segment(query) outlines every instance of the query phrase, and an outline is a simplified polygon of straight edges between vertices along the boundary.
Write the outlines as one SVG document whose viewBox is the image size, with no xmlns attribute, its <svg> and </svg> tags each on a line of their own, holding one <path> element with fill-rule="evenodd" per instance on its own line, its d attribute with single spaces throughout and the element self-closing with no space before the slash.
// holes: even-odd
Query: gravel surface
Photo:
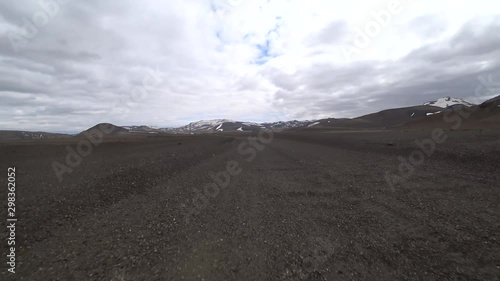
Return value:
<svg viewBox="0 0 500 281">
<path fill-rule="evenodd" d="M 386 180 L 386 172 L 398 173 L 399 157 L 407 158 L 418 148 L 413 141 L 430 138 L 431 132 L 280 133 L 269 143 L 254 141 L 254 149 L 248 135 L 188 136 L 123 139 L 109 140 L 97 148 L 60 183 L 51 168 L 53 160 L 64 162 L 66 144 L 54 141 L 16 144 L 0 144 L 0 168 L 6 172 L 8 166 L 17 166 L 17 274 L 8 274 L 6 263 L 2 262 L 0 280 L 402 280 L 500 280 L 500 133 L 493 131 L 447 132 L 448 141 L 436 145 L 436 150 L 401 183 L 390 187 Z M 215 187 L 213 176 L 228 171 L 228 184 Z M 3 187 L 0 194 L 5 203 L 6 191 Z M 2 186 L 7 186 L 5 177 L 0 179 Z M 6 218 L 6 208 L 2 208 L 2 215 Z M 4 241 L 1 250 L 8 251 Z"/>
</svg>

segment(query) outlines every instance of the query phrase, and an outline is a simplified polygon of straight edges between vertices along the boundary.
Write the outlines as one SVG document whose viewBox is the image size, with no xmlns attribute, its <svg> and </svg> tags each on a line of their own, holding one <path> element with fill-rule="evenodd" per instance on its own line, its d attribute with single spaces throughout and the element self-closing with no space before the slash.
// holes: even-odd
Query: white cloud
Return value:
<svg viewBox="0 0 500 281">
<path fill-rule="evenodd" d="M 392 16 L 388 25 L 348 62 L 340 50 L 356 36 L 356 28 L 363 28 L 373 19 L 373 14 L 386 9 L 389 1 L 374 1 L 338 2 L 323 0 L 304 1 L 294 0 L 223 0 L 203 1 L 195 0 L 149 1 L 68 1 L 38 32 L 17 55 L 13 50 L 7 35 L 22 30 L 23 17 L 30 19 L 41 9 L 37 1 L 2 1 L 0 8 L 0 129 L 81 130 L 103 121 L 124 125 L 147 124 L 158 126 L 178 126 L 197 119 L 224 118 L 248 121 L 270 121 L 282 119 L 353 116 L 381 109 L 386 106 L 401 106 L 424 101 L 455 90 L 451 85 L 465 73 L 472 77 L 479 72 L 498 70 L 498 61 L 487 48 L 498 47 L 495 37 L 484 32 L 497 25 L 500 8 L 493 8 L 494 1 L 401 1 L 401 12 Z M 141 84 L 148 71 L 157 67 L 161 72 L 162 84 L 152 90 L 130 110 L 130 114 L 109 116 L 110 107 L 129 97 L 133 88 Z M 453 66 L 464 62 L 471 63 L 481 61 L 481 69 Z M 458 91 L 451 95 L 466 97 L 468 93 Z M 475 40 L 462 47 L 468 35 Z M 441 77 L 440 84 L 433 83 L 432 77 Z M 460 52 L 466 52 L 469 57 L 464 59 Z M 395 93 L 399 88 L 409 91 Z M 446 62 L 435 63 L 442 57 Z"/>
</svg>

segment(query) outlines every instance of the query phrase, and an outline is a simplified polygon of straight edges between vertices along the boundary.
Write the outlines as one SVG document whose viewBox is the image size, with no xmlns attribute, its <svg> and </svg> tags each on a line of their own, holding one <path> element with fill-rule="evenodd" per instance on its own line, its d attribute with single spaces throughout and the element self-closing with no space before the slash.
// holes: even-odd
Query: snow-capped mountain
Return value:
<svg viewBox="0 0 500 281">
<path fill-rule="evenodd" d="M 445 97 L 444 98 L 440 98 L 434 101 L 430 101 L 423 104 L 426 105 L 433 106 L 437 107 L 446 108 L 458 105 L 468 106 L 467 107 L 473 106 L 475 105 L 471 103 L 459 98 Z"/>
<path fill-rule="evenodd" d="M 133 131 L 142 132 L 156 131 L 161 130 L 160 128 L 152 126 L 142 125 L 140 126 L 124 126 L 122 127 L 126 129 L 130 131 L 128 132 L 135 132 Z"/>
<path fill-rule="evenodd" d="M 459 98 L 445 97 L 436 100 L 427 102 L 423 105 L 400 108 L 389 109 L 355 118 L 331 118 L 316 120 L 308 120 L 300 121 L 296 120 L 260 123 L 236 121 L 227 119 L 201 120 L 178 128 L 158 128 L 150 126 L 131 126 L 123 127 L 131 133 L 150 133 L 193 134 L 227 132 L 257 132 L 263 130 L 281 131 L 289 129 L 308 130 L 320 130 L 323 128 L 332 128 L 336 129 L 347 128 L 391 128 L 439 114 L 456 106 L 463 106 L 470 107 L 476 105 Z M 491 103 L 498 102 L 499 96 L 484 103 Z"/>
<path fill-rule="evenodd" d="M 269 129 L 274 130 L 283 130 L 293 128 L 301 127 L 305 127 L 309 125 L 315 121 L 304 120 L 304 121 L 293 120 L 291 121 L 281 121 L 269 123 L 262 123 L 261 125 Z"/>
<path fill-rule="evenodd" d="M 225 123 L 230 123 L 234 122 L 234 121 L 226 119 L 215 119 L 213 120 L 203 120 L 195 122 L 189 123 L 188 125 L 178 128 L 175 129 L 175 131 L 180 132 L 206 132 L 223 131 L 222 126 Z"/>
<path fill-rule="evenodd" d="M 205 120 L 194 122 L 180 128 L 170 129 L 178 133 L 194 133 L 217 132 L 232 132 L 236 131 L 243 132 L 256 132 L 262 130 L 273 130 L 277 131 L 292 128 L 306 126 L 313 122 L 311 121 L 299 121 L 295 120 L 291 121 L 283 121 L 263 123 L 234 121 L 226 119 L 217 119 L 213 120 Z"/>
<path fill-rule="evenodd" d="M 298 120 L 287 121 L 269 122 L 265 123 L 247 122 L 236 121 L 225 119 L 217 119 L 213 120 L 204 120 L 190 123 L 190 124 L 178 128 L 162 129 L 164 132 L 181 133 L 199 133 L 222 132 L 257 132 L 261 130 L 269 130 L 278 131 L 291 128 L 304 127 L 314 122 L 312 121 L 296 121 Z M 134 128 L 134 126 L 130 126 L 127 128 Z"/>
</svg>

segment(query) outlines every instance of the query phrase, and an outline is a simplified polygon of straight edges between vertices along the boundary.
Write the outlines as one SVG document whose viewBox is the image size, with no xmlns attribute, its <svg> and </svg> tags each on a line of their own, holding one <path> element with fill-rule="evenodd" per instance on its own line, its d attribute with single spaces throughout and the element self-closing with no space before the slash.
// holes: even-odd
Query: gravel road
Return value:
<svg viewBox="0 0 500 281">
<path fill-rule="evenodd" d="M 54 160 L 64 162 L 66 144 L 46 142 L 27 144 L 0 144 L 0 169 L 17 166 L 18 230 L 17 274 L 9 274 L 3 261 L 0 279 L 5 280 L 402 280 L 500 280 L 500 134 L 496 132 L 448 132 L 449 140 L 436 146 L 436 150 L 400 184 L 390 187 L 386 180 L 387 170 L 397 174 L 400 156 L 406 158 L 418 149 L 413 140 L 429 138 L 429 132 L 401 132 L 303 133 L 277 133 L 271 142 L 252 139 L 242 134 L 210 136 L 161 137 L 126 140 L 112 140 L 100 145 L 60 183 L 50 166 Z M 6 189 L 1 189 L 1 198 L 7 198 Z M 5 187 L 6 177 L 1 182 Z"/>
</svg>

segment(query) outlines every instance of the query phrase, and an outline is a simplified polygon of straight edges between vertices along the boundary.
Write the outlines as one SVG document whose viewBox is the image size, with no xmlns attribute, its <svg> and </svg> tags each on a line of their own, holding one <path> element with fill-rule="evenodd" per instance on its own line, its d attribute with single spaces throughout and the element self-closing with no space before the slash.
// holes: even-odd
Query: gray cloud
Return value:
<svg viewBox="0 0 500 281">
<path fill-rule="evenodd" d="M 59 7 L 58 11 L 18 53 L 14 52 L 8 34 L 20 34 L 24 18 L 33 21 L 33 15 L 42 10 L 37 1 L 0 1 L 0 129 L 51 130 L 81 130 L 103 121 L 115 123 L 119 125 L 146 124 L 161 126 L 177 126 L 196 119 L 215 118 L 273 121 L 276 114 L 285 119 L 311 119 L 321 117 L 352 117 L 388 108 L 418 104 L 443 96 L 472 97 L 479 75 L 483 73 L 499 73 L 500 17 L 483 17 L 467 23 L 452 37 L 427 45 L 418 45 L 404 57 L 396 59 L 362 60 L 346 64 L 331 58 L 339 46 L 352 37 L 351 26 L 356 26 L 347 18 L 330 18 L 334 9 L 324 8 L 308 14 L 302 11 L 302 6 L 289 13 L 283 11 L 291 2 L 268 17 L 262 11 L 273 10 L 259 8 L 265 1 L 252 10 L 253 1 L 240 7 L 217 4 L 224 9 L 223 16 L 211 10 L 210 2 L 198 1 L 141 2 L 131 1 L 72 1 Z M 409 20 L 401 31 L 418 35 L 423 41 L 441 36 L 450 27 L 435 11 L 428 11 Z M 144 86 L 144 79 L 153 71 L 161 81 L 160 85 L 147 90 L 142 98 L 130 101 L 134 90 Z M 261 66 L 255 63 L 262 54 L 262 43 L 269 41 L 268 53 L 279 55 Z M 315 15 L 323 10 L 329 16 L 325 22 Z M 302 17 L 311 14 L 310 20 L 320 19 L 309 25 Z M 129 114 L 109 114 L 124 111 Z M 279 32 L 271 32 L 279 26 Z M 301 17 L 287 17 L 295 14 Z"/>
<path fill-rule="evenodd" d="M 352 31 L 349 26 L 347 22 L 340 20 L 338 21 L 334 21 L 329 24 L 323 29 L 318 33 L 308 38 L 306 42 L 309 46 L 314 46 L 320 44 L 338 44 L 343 42 L 347 40 Z"/>
<path fill-rule="evenodd" d="M 399 60 L 386 62 L 374 61 L 344 66 L 337 66 L 330 64 L 316 64 L 293 75 L 286 75 L 277 71 L 268 76 L 280 89 L 275 95 L 275 104 L 290 110 L 297 107 L 305 107 L 309 109 L 298 113 L 295 117 L 354 117 L 389 108 L 422 104 L 423 102 L 446 96 L 461 97 L 476 103 L 474 91 L 479 83 L 478 76 L 490 74 L 500 75 L 500 44 L 499 35 L 492 30 L 500 30 L 498 17 L 488 21 L 475 21 L 465 24 L 459 32 L 450 39 L 431 45 L 419 48 Z M 301 89 L 297 85 L 307 85 Z"/>
</svg>

